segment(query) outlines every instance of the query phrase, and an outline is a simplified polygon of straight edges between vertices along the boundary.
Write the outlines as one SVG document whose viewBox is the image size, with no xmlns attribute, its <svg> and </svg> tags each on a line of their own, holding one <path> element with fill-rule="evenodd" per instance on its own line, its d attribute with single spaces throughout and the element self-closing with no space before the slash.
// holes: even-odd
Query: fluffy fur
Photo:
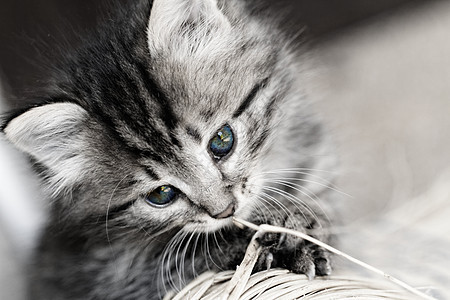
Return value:
<svg viewBox="0 0 450 300">
<path fill-rule="evenodd" d="M 333 162 L 320 122 L 316 120 L 303 90 L 302 64 L 288 39 L 267 20 L 261 20 L 239 1 L 217 1 L 157 0 L 152 3 L 141 1 L 121 10 L 112 24 L 105 26 L 81 48 L 71 51 L 50 82 L 41 105 L 9 117 L 4 127 L 5 135 L 17 148 L 30 155 L 46 189 L 52 213 L 36 251 L 31 272 L 30 288 L 32 299 L 158 299 L 169 289 L 182 287 L 195 275 L 207 269 L 232 269 L 239 263 L 252 232 L 238 230 L 232 226 L 231 217 L 219 218 L 230 206 L 234 207 L 234 215 L 257 222 L 264 222 L 310 231 L 326 241 L 328 220 L 316 200 L 331 197 L 327 182 L 317 178 L 319 169 Z M 283 266 L 309 276 L 329 274 L 330 270 L 328 254 L 316 247 L 292 237 L 266 236 L 263 242 L 266 248 L 257 269 L 265 268 L 266 254 L 273 254 L 272 266 Z M 210 139 L 225 123 L 231 126 L 236 140 L 232 152 L 218 162 L 208 150 Z M 163 185 L 171 185 L 180 192 L 175 201 L 163 207 L 148 204 L 145 195 Z"/>
</svg>

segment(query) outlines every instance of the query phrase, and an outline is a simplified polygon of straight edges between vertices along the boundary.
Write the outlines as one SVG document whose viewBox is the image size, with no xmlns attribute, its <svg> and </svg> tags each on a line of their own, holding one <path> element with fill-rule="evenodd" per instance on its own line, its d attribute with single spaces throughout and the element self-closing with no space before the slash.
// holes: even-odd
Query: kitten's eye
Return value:
<svg viewBox="0 0 450 300">
<path fill-rule="evenodd" d="M 234 141 L 233 133 L 230 126 L 226 124 L 223 127 L 219 129 L 215 135 L 210 141 L 210 150 L 216 159 L 220 159 L 225 156 L 231 151 L 233 147 Z"/>
<path fill-rule="evenodd" d="M 176 198 L 177 194 L 176 190 L 173 187 L 169 186 L 161 186 L 146 195 L 146 199 L 145 200 L 149 203 L 153 205 L 161 206 L 165 206 L 171 202 Z"/>
</svg>

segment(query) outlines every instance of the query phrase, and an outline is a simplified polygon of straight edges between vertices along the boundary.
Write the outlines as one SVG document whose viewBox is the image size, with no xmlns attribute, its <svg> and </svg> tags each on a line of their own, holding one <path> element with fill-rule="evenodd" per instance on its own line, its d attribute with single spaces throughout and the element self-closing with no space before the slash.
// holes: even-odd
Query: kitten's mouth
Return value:
<svg viewBox="0 0 450 300">
<path fill-rule="evenodd" d="M 245 219 L 246 215 L 245 210 L 241 209 L 234 204 L 230 204 L 224 211 L 214 216 L 209 215 L 205 214 L 197 219 L 196 220 L 192 220 L 184 226 L 184 230 L 188 232 L 199 232 L 210 233 L 218 231 L 225 228 L 229 228 L 235 226 L 233 222 L 233 217 L 239 217 Z"/>
<path fill-rule="evenodd" d="M 217 231 L 221 229 L 229 227 L 234 226 L 232 219 L 233 215 L 227 216 L 229 217 L 219 219 L 208 217 L 205 219 L 197 220 L 190 222 L 184 226 L 184 230 L 190 232 L 202 232 L 209 233 Z"/>
</svg>

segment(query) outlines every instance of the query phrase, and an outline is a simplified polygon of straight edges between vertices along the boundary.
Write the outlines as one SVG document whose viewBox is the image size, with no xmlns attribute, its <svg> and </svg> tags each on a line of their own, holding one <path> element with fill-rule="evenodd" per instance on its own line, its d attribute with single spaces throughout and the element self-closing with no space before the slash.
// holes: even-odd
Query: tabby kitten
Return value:
<svg viewBox="0 0 450 300">
<path fill-rule="evenodd" d="M 38 299 L 160 299 L 168 289 L 179 289 L 196 275 L 208 269 L 234 269 L 241 259 L 253 232 L 233 227 L 232 215 L 258 223 L 264 222 L 313 232 L 324 240 L 328 239 L 326 232 L 319 229 L 328 226 L 327 219 L 315 200 L 329 197 L 325 184 L 318 182 L 316 171 L 332 161 L 320 122 L 314 118 L 303 91 L 304 63 L 287 38 L 266 20 L 237 0 L 139 0 L 118 12 L 118 16 L 109 26 L 105 26 L 80 49 L 72 49 L 49 83 L 42 104 L 10 116 L 2 127 L 7 139 L 32 158 L 47 194 L 51 212 L 47 225 L 36 249 L 30 273 L 30 298 Z M 255 269 L 266 269 L 266 258 L 273 256 L 272 267 L 285 267 L 312 277 L 331 273 L 327 252 L 302 240 L 287 236 L 269 235 L 260 240 L 266 249 Z"/>
</svg>

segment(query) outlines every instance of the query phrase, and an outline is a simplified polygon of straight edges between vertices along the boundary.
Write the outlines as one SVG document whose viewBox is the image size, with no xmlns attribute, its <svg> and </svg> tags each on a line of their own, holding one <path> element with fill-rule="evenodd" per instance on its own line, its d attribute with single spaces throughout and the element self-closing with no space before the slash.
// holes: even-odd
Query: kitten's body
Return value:
<svg viewBox="0 0 450 300">
<path fill-rule="evenodd" d="M 97 39 L 73 53 L 55 75 L 42 105 L 10 118 L 4 129 L 9 140 L 33 158 L 48 192 L 52 210 L 50 219 L 37 250 L 33 264 L 31 291 L 32 299 L 158 299 L 166 289 L 182 286 L 196 274 L 210 268 L 232 269 L 239 263 L 252 232 L 233 228 L 231 214 L 257 222 L 267 222 L 315 232 L 328 223 L 315 201 L 312 189 L 322 198 L 327 198 L 326 189 L 309 183 L 314 170 L 333 160 L 328 156 L 320 123 L 316 121 L 304 96 L 301 78 L 303 73 L 291 46 L 273 26 L 249 14 L 239 1 L 216 1 L 158 0 L 152 5 L 143 1 L 125 10 L 111 28 L 105 27 Z M 289 237 L 281 241 L 276 237 L 267 237 L 265 250 L 274 254 L 274 264 L 313 276 L 330 272 L 326 253 L 306 243 Z M 221 159 L 214 156 L 209 149 L 211 139 L 224 124 L 229 124 L 234 133 L 235 143 L 231 152 Z M 148 203 L 148 194 L 159 186 L 175 187 L 178 196 L 171 204 L 159 206 Z M 264 267 L 263 258 L 258 268 Z"/>
</svg>

